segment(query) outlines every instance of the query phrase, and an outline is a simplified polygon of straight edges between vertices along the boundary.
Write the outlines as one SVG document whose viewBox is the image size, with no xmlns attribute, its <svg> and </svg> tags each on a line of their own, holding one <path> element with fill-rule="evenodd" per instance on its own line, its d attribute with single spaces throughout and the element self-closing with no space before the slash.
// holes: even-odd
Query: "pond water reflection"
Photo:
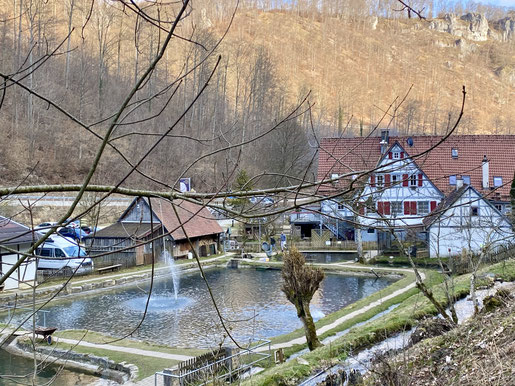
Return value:
<svg viewBox="0 0 515 386">
<path fill-rule="evenodd" d="M 219 307 L 233 335 L 240 340 L 267 338 L 290 332 L 301 327 L 294 306 L 288 302 L 281 290 L 281 272 L 277 270 L 258 270 L 251 268 L 237 269 L 210 269 L 205 272 Z M 145 320 L 135 336 L 137 338 L 180 347 L 213 347 L 223 340 L 224 334 L 204 283 L 198 272 L 181 276 L 181 287 L 178 299 L 174 299 L 172 277 L 155 280 L 153 293 Z M 118 336 L 130 332 L 137 324 L 143 315 L 149 283 L 145 283 L 73 299 L 65 302 L 61 301 L 48 308 L 47 325 L 65 329 L 88 329 Z M 394 280 L 327 274 L 311 303 L 314 318 L 318 319 L 389 285 Z"/>
</svg>

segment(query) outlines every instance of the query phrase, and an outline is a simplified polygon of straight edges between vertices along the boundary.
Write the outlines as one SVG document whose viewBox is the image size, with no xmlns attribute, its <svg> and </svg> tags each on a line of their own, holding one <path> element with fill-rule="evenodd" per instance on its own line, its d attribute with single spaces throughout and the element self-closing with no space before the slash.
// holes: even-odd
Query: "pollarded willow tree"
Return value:
<svg viewBox="0 0 515 386">
<path fill-rule="evenodd" d="M 281 289 L 291 303 L 295 306 L 298 318 L 302 321 L 308 346 L 311 351 L 322 345 L 317 336 L 316 328 L 310 310 L 310 303 L 314 295 L 319 288 L 321 283 L 325 276 L 324 272 L 319 268 L 306 265 L 306 261 L 304 255 L 298 251 L 294 246 L 289 251 L 284 254 L 284 259 L 282 271 L 283 284 Z"/>
</svg>

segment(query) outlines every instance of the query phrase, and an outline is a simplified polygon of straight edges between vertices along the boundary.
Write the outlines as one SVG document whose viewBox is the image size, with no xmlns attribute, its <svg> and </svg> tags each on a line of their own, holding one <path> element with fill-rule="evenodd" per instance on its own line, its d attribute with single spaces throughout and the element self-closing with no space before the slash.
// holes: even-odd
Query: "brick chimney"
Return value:
<svg viewBox="0 0 515 386">
<path fill-rule="evenodd" d="M 389 141 L 389 129 L 382 129 L 381 132 L 381 139 L 380 143 L 381 149 L 381 155 L 383 155 L 386 151 L 388 149 Z"/>
</svg>

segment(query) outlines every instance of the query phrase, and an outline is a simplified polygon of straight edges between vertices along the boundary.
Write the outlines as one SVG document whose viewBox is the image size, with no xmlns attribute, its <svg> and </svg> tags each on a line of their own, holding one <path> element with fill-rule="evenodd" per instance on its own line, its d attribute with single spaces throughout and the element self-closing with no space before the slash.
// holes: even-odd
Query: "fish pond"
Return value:
<svg viewBox="0 0 515 386">
<path fill-rule="evenodd" d="M 153 284 L 152 295 L 145 315 L 145 309 L 150 286 L 150 282 L 133 285 L 59 301 L 47 307 L 46 324 L 59 329 L 87 329 L 115 336 L 122 336 L 132 331 L 145 316 L 141 326 L 133 336 L 139 339 L 180 347 L 208 348 L 221 344 L 229 344 L 224 332 L 204 281 L 199 272 L 181 274 L 179 279 L 173 274 L 158 277 Z M 269 338 L 290 332 L 302 326 L 296 314 L 295 308 L 281 291 L 282 280 L 280 271 L 271 269 L 259 270 L 252 268 L 213 268 L 205 271 L 205 275 L 220 311 L 233 336 L 241 341 Z M 367 277 L 328 273 L 311 301 L 311 310 L 315 320 L 369 295 L 393 283 L 396 279 Z M 22 315 L 15 315 L 14 322 L 21 319 Z"/>
</svg>

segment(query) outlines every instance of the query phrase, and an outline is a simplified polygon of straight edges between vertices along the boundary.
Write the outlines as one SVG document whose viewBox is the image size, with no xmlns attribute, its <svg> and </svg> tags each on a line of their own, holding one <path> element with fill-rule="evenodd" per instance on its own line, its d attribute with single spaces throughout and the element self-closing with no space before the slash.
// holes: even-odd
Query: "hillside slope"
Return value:
<svg viewBox="0 0 515 386">
<path fill-rule="evenodd" d="M 376 124 L 386 108 L 398 97 L 397 104 L 414 85 L 393 124 L 403 132 L 440 133 L 446 128 L 449 113 L 455 114 L 461 100 L 461 88 L 465 84 L 468 94 L 465 120 L 460 129 L 460 133 L 510 133 L 515 126 L 515 40 L 500 41 L 491 36 L 485 42 L 459 36 L 459 29 L 453 34 L 436 30 L 435 21 L 399 19 L 392 20 L 372 18 L 358 21 L 330 18 L 323 21 L 286 12 L 261 12 L 253 11 L 239 14 L 223 48 L 229 56 L 239 45 L 262 46 L 271 57 L 279 78 L 286 87 L 291 102 L 310 90 L 319 121 L 333 128 L 342 127 L 350 120 L 356 134 L 362 120 L 365 126 Z M 468 29 L 467 23 L 461 20 L 457 23 Z M 491 25 L 491 31 L 497 32 Z"/>
</svg>

